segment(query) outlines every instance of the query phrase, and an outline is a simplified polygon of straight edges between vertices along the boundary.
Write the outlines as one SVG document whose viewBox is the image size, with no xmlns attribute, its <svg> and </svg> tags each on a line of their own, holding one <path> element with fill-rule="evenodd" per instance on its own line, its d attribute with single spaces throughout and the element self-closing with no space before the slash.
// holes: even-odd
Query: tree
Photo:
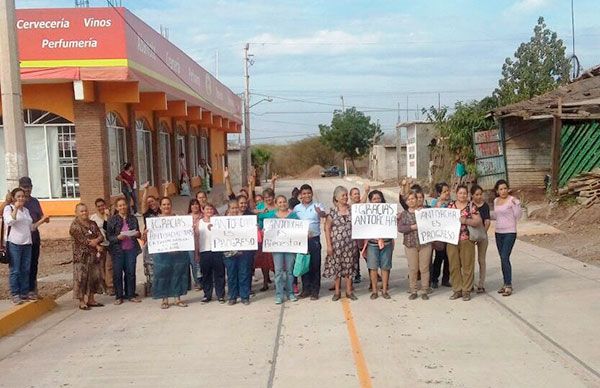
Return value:
<svg viewBox="0 0 600 388">
<path fill-rule="evenodd" d="M 494 95 L 499 101 L 501 106 L 528 99 L 554 89 L 558 86 L 567 82 L 569 78 L 570 66 L 569 60 L 565 55 L 566 48 L 562 40 L 558 38 L 556 33 L 547 28 L 544 19 L 540 17 L 534 29 L 534 33 L 529 42 L 522 43 L 514 54 L 514 60 L 507 57 L 502 67 L 502 77 L 499 81 L 499 87 L 494 91 Z"/>
<path fill-rule="evenodd" d="M 260 180 L 263 172 L 265 171 L 268 164 L 272 159 L 272 155 L 271 151 L 261 147 L 255 147 L 251 149 L 251 161 L 256 170 L 256 174 L 257 180 Z M 257 185 L 260 185 L 261 181 L 257 181 Z"/>
<path fill-rule="evenodd" d="M 319 124 L 321 140 L 324 144 L 333 150 L 339 152 L 346 158 L 350 159 L 355 170 L 356 170 L 355 159 L 365 156 L 383 134 L 379 124 L 371 123 L 371 119 L 362 112 L 353 107 L 344 111 L 336 110 L 333 113 L 333 118 L 330 125 Z"/>
</svg>

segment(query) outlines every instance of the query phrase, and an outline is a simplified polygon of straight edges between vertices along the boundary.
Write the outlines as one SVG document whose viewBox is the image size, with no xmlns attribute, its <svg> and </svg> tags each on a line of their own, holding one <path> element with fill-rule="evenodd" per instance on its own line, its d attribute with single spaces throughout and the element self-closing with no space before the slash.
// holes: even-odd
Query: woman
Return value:
<svg viewBox="0 0 600 388">
<path fill-rule="evenodd" d="M 122 305 L 124 298 L 132 302 L 137 303 L 142 301 L 135 297 L 135 293 L 136 279 L 135 275 L 137 254 L 138 255 L 142 252 L 138 240 L 141 235 L 137 218 L 130 214 L 128 202 L 125 198 L 118 198 L 115 204 L 116 210 L 116 214 L 110 217 L 107 223 L 107 237 L 109 241 L 109 248 L 113 262 L 113 282 L 115 289 L 115 305 Z M 126 279 L 124 288 L 124 275 Z"/>
<path fill-rule="evenodd" d="M 297 301 L 294 291 L 294 280 L 293 271 L 296 254 L 289 252 L 272 252 L 274 264 L 275 280 L 275 303 L 279 304 L 283 303 L 286 294 L 289 300 L 293 302 Z M 259 215 L 260 223 L 264 223 L 264 219 L 273 218 L 279 218 L 298 219 L 297 215 L 289 209 L 287 199 L 282 194 L 276 197 L 275 203 L 278 209 Z"/>
<path fill-rule="evenodd" d="M 485 239 L 480 241 L 476 242 L 477 254 L 477 258 L 479 266 L 479 281 L 476 290 L 477 293 L 484 293 L 485 289 L 484 285 L 486 272 L 486 254 L 488 246 L 488 240 L 487 233 L 491 224 L 490 217 L 490 210 L 489 206 L 485 201 L 483 197 L 483 189 L 478 185 L 473 185 L 471 188 L 471 199 L 473 204 L 477 209 L 477 211 L 481 217 L 486 234 L 485 235 Z"/>
<path fill-rule="evenodd" d="M 391 299 L 388 291 L 390 271 L 392 267 L 392 257 L 394 246 L 394 239 L 371 239 L 367 241 L 365 246 L 366 250 L 367 264 L 369 271 L 371 283 L 371 288 L 372 292 L 370 298 L 377 299 L 379 294 L 378 283 L 378 269 L 382 270 L 382 297 L 385 299 Z M 382 192 L 378 190 L 372 190 L 368 196 L 369 202 L 374 203 L 385 203 L 385 199 Z"/>
<path fill-rule="evenodd" d="M 366 203 L 368 198 L 368 194 L 370 190 L 370 186 L 366 183 L 364 187 L 364 193 L 361 197 L 360 189 L 356 187 L 351 188 L 349 193 L 349 197 L 351 204 Z M 364 258 L 359 254 L 357 261 L 357 265 L 356 274 L 354 279 L 354 283 L 359 283 L 362 281 L 361 274 L 360 266 L 361 258 Z M 365 242 L 362 240 L 355 240 L 357 247 L 361 247 Z"/>
<path fill-rule="evenodd" d="M 191 252 L 165 252 L 153 254 L 153 262 L 154 272 L 152 290 L 152 295 L 154 299 L 163 299 L 160 306 L 162 310 L 170 307 L 168 298 L 171 297 L 175 298 L 174 305 L 180 307 L 187 307 L 187 304 L 181 300 L 181 296 L 187 294 L 189 279 L 189 267 Z M 172 211 L 172 200 L 168 197 L 162 197 L 159 202 L 161 212 L 158 217 L 168 217 L 176 215 Z"/>
<path fill-rule="evenodd" d="M 399 216 L 398 231 L 404 234 L 404 243 L 406 255 L 408 260 L 409 274 L 410 294 L 409 299 L 414 300 L 418 298 L 417 287 L 417 281 L 418 273 L 421 272 L 421 298 L 428 301 L 429 285 L 429 268 L 432 248 L 430 243 L 422 245 L 419 241 L 415 211 L 419 209 L 418 193 L 412 190 L 406 197 L 406 202 L 408 206 L 408 210 L 403 211 Z"/>
<path fill-rule="evenodd" d="M 30 292 L 30 271 L 32 252 L 32 231 L 37 229 L 42 223 L 48 222 L 48 217 L 44 216 L 38 222 L 34 223 L 28 209 L 25 207 L 26 197 L 24 190 L 20 188 L 15 188 L 11 192 L 6 205 L 3 210 L 3 220 L 4 224 L 7 229 L 6 244 L 6 248 L 10 258 L 9 269 L 9 281 L 12 298 L 12 302 L 17 305 L 29 300 L 38 300 L 37 296 L 35 292 Z"/>
<path fill-rule="evenodd" d="M 227 272 L 226 278 L 228 289 L 228 305 L 235 305 L 239 297 L 244 305 L 249 305 L 250 289 L 250 263 L 251 257 L 247 251 L 229 251 L 223 253 L 224 259 L 223 259 Z M 242 215 L 238 199 L 233 199 L 228 202 L 228 207 L 226 211 L 226 216 L 238 216 Z"/>
<path fill-rule="evenodd" d="M 454 300 L 462 297 L 463 301 L 469 301 L 471 289 L 473 288 L 474 270 L 475 244 L 469 238 L 469 233 L 468 226 L 478 227 L 482 225 L 481 218 L 476 209 L 468 200 L 468 190 L 466 186 L 462 185 L 458 185 L 456 192 L 457 199 L 449 204 L 448 208 L 460 210 L 460 229 L 458 245 L 447 244 L 447 253 L 449 258 L 450 270 L 450 275 L 453 292 L 449 299 Z"/>
<path fill-rule="evenodd" d="M 199 191 L 196 195 L 196 199 L 197 199 L 200 205 L 200 211 L 203 212 L 204 210 L 204 208 L 208 202 L 208 198 L 206 192 L 202 191 Z"/>
<path fill-rule="evenodd" d="M 138 202 L 137 195 L 137 183 L 135 179 L 135 175 L 133 166 L 130 162 L 126 162 L 123 166 L 123 168 L 121 172 L 115 179 L 122 183 L 122 191 L 126 199 L 128 206 L 131 204 L 132 211 L 135 216 L 140 216 L 137 209 Z"/>
<path fill-rule="evenodd" d="M 211 302 L 214 287 L 219 303 L 225 304 L 225 270 L 222 252 L 213 252 L 211 249 L 211 239 L 210 232 L 211 222 L 211 217 L 215 216 L 216 212 L 214 205 L 207 203 L 204 209 L 203 217 L 199 223 L 200 241 L 199 239 L 200 261 L 200 267 L 202 275 L 204 296 L 201 302 L 206 303 Z"/>
<path fill-rule="evenodd" d="M 497 292 L 505 296 L 509 296 L 513 293 L 512 280 L 512 269 L 510 260 L 510 256 L 517 236 L 517 221 L 521 218 L 522 212 L 520 201 L 509 194 L 509 187 L 506 180 L 498 180 L 495 186 L 497 197 L 494 201 L 494 217 L 496 221 L 495 230 L 496 243 L 501 262 L 504 284 Z"/>
<path fill-rule="evenodd" d="M 442 286 L 450 287 L 449 275 L 449 263 L 446 251 L 446 243 L 437 241 L 432 244 L 435 253 L 435 257 L 430 272 L 431 287 L 435 289 L 439 287 L 439 277 L 442 273 Z M 431 207 L 436 208 L 445 208 L 448 206 L 450 199 L 450 186 L 445 182 L 440 182 L 435 185 L 435 189 L 437 197 L 431 200 Z M 443 272 L 442 269 L 442 263 L 443 265 Z"/>
<path fill-rule="evenodd" d="M 254 266 L 255 269 L 260 268 L 263 275 L 263 286 L 259 291 L 265 291 L 269 289 L 269 283 L 271 283 L 270 276 L 270 271 L 274 271 L 273 254 L 262 251 L 262 245 L 259 245 L 259 249 L 256 255 Z M 273 189 L 268 188 L 263 191 L 263 201 L 257 204 L 256 209 L 260 216 L 260 213 L 268 213 L 266 212 L 277 210 L 277 207 L 274 200 L 275 195 Z M 258 221 L 261 235 L 262 233 L 263 221 L 263 217 L 259 217 Z"/>
<path fill-rule="evenodd" d="M 201 284 L 199 278 L 199 263 L 200 259 L 199 254 L 199 236 L 198 224 L 202 216 L 201 207 L 200 202 L 196 199 L 191 199 L 189 203 L 188 210 L 188 215 L 191 215 L 193 220 L 194 235 L 195 245 L 195 250 L 192 252 L 190 252 L 189 262 L 192 273 L 192 280 L 194 284 L 196 291 L 200 291 L 202 289 Z"/>
<path fill-rule="evenodd" d="M 358 256 L 359 254 L 358 247 L 352 237 L 352 220 L 347 189 L 341 186 L 337 186 L 334 190 L 333 197 L 333 202 L 334 206 L 330 211 L 326 219 L 325 228 L 325 234 L 327 245 L 327 256 L 323 276 L 327 278 L 334 278 L 335 286 L 335 292 L 332 298 L 333 301 L 338 301 L 341 296 L 341 278 L 345 278 L 346 298 L 353 300 L 357 300 L 352 288 L 352 281 L 357 271 Z"/>
<path fill-rule="evenodd" d="M 70 227 L 70 235 L 73 239 L 73 298 L 79 300 L 79 309 L 84 310 L 90 310 L 91 307 L 100 307 L 104 305 L 95 301 L 95 293 L 102 293 L 102 279 L 100 266 L 104 248 L 101 244 L 104 239 L 100 230 L 95 222 L 90 219 L 87 206 L 80 202 L 75 209 L 76 217 L 73 221 Z"/>
</svg>

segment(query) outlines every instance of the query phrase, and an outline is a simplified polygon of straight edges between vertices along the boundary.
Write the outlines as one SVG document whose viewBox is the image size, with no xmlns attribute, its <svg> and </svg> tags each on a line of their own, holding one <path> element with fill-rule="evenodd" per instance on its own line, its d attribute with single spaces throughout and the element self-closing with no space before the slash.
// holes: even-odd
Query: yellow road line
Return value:
<svg viewBox="0 0 600 388">
<path fill-rule="evenodd" d="M 372 383 L 370 375 L 357 332 L 349 302 L 347 298 L 343 298 L 342 301 L 342 305 L 347 326 L 349 337 L 358 377 L 361 388 L 372 388 Z"/>
</svg>

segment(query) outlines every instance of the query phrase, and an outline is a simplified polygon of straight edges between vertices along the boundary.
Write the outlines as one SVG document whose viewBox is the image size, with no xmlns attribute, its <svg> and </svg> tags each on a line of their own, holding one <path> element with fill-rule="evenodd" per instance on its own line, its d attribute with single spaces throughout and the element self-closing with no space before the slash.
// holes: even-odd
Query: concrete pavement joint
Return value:
<svg viewBox="0 0 600 388">
<path fill-rule="evenodd" d="M 556 348 L 573 360 L 589 372 L 598 378 L 600 378 L 600 373 L 593 368 L 574 354 L 537 328 L 532 324 L 504 303 L 497 299 L 487 294 L 485 295 L 498 305 L 508 312 L 515 318 L 541 337 Z"/>
<path fill-rule="evenodd" d="M 284 314 L 284 304 L 282 304 L 280 310 L 279 318 L 277 328 L 275 339 L 274 347 L 271 361 L 272 360 L 267 387 L 272 388 L 274 380 L 279 348 L 281 334 L 283 318 Z"/>
</svg>

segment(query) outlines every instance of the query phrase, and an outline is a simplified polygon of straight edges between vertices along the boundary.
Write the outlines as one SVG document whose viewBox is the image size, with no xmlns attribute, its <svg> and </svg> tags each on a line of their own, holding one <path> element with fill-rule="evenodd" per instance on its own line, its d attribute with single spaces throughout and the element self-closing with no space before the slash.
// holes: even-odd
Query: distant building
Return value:
<svg viewBox="0 0 600 388">
<path fill-rule="evenodd" d="M 429 182 L 431 178 L 431 170 L 430 166 L 431 156 L 431 144 L 440 135 L 435 128 L 434 123 L 419 121 L 407 122 L 397 124 L 396 128 L 401 131 L 406 131 L 406 176 L 416 179 L 424 183 Z"/>
<path fill-rule="evenodd" d="M 396 133 L 388 133 L 383 135 L 379 141 L 373 147 L 369 155 L 369 174 L 372 179 L 378 181 L 384 181 L 398 179 L 406 175 L 406 141 L 401 138 L 399 142 Z M 398 144 L 401 147 L 398 149 Z"/>
</svg>

